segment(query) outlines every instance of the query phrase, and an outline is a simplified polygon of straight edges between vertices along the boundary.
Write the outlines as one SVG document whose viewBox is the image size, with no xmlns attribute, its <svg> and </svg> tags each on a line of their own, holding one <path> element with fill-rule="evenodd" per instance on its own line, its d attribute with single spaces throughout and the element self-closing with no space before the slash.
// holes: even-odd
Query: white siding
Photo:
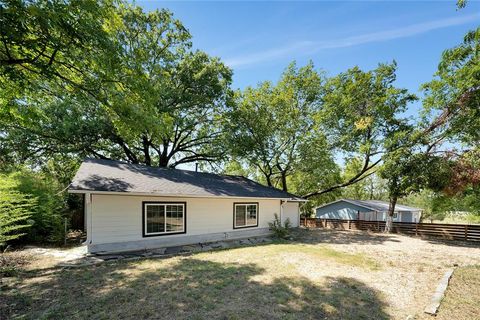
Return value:
<svg viewBox="0 0 480 320">
<path fill-rule="evenodd" d="M 150 239 L 156 239 L 180 237 L 227 232 L 231 232 L 235 230 L 249 230 L 257 228 L 268 228 L 268 223 L 272 221 L 275 213 L 280 215 L 280 200 L 258 199 L 207 198 L 193 198 L 153 197 L 95 194 L 92 197 L 92 210 L 90 236 L 91 244 L 95 244 L 138 241 Z M 164 235 L 157 237 L 143 238 L 142 233 L 142 201 L 171 201 L 186 202 L 186 234 L 170 235 Z M 237 229 L 233 229 L 233 206 L 234 202 L 259 202 L 259 219 L 258 227 Z M 286 203 L 284 207 L 284 218 L 289 217 L 294 226 L 298 226 L 298 203 Z"/>
<path fill-rule="evenodd" d="M 298 227 L 299 225 L 299 203 L 297 202 L 288 202 L 283 205 L 284 207 L 283 214 L 282 218 L 283 222 L 288 218 L 290 221 L 292 225 L 292 227 Z"/>
</svg>

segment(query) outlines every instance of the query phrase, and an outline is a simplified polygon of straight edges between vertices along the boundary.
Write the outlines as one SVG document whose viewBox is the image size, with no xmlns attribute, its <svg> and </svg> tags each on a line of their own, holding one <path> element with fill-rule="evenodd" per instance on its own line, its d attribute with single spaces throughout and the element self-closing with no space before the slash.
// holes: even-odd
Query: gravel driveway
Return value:
<svg viewBox="0 0 480 320">
<path fill-rule="evenodd" d="M 347 275 L 367 284 L 383 293 L 385 299 L 388 303 L 390 313 L 401 319 L 411 315 L 417 318 L 434 319 L 423 314 L 423 309 L 428 303 L 439 281 L 447 269 L 457 266 L 480 264 L 480 243 L 449 241 L 441 241 L 433 239 L 424 239 L 394 234 L 390 235 L 357 231 L 345 231 L 322 229 L 305 231 L 301 229 L 294 237 L 300 241 L 313 244 L 318 243 L 339 251 L 351 253 L 362 253 L 382 264 L 381 270 L 372 272 L 338 266 L 330 270 L 306 263 L 302 263 L 299 267 L 303 274 L 315 281 L 320 277 Z"/>
</svg>

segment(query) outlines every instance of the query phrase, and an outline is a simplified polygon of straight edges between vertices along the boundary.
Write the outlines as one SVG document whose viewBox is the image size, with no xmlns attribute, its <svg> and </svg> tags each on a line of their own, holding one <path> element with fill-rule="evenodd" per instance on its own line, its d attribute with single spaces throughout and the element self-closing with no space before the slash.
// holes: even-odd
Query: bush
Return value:
<svg viewBox="0 0 480 320">
<path fill-rule="evenodd" d="M 31 225 L 29 219 L 32 213 L 32 209 L 35 207 L 37 199 L 28 195 L 17 192 L 6 191 L 0 189 L 0 248 L 5 247 L 8 241 L 15 240 L 26 234 L 26 232 Z"/>
<path fill-rule="evenodd" d="M 281 221 L 277 214 L 275 212 L 274 217 L 274 221 L 269 223 L 270 230 L 273 232 L 274 236 L 281 239 L 287 239 L 290 233 L 291 223 L 289 218 L 286 219 L 283 226 L 282 225 Z"/>
<path fill-rule="evenodd" d="M 64 231 L 63 214 L 65 206 L 65 199 L 61 192 L 61 187 L 58 182 L 44 174 L 30 171 L 25 169 L 6 174 L 0 174 L 0 191 L 2 198 L 8 195 L 14 195 L 28 199 L 35 199 L 35 202 L 27 206 L 17 200 L 16 204 L 10 206 L 11 210 L 20 210 L 20 208 L 28 209 L 29 215 L 28 220 L 29 228 L 24 230 L 28 232 L 21 238 L 22 241 L 33 242 L 60 242 L 64 237 Z"/>
</svg>

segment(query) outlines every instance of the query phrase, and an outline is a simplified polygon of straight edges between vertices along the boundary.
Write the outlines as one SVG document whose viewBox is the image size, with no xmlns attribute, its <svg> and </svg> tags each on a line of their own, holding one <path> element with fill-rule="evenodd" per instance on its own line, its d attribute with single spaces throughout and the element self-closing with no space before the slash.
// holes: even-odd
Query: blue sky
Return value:
<svg viewBox="0 0 480 320">
<path fill-rule="evenodd" d="M 285 67 L 295 59 L 300 66 L 312 60 L 317 68 L 325 70 L 330 76 L 357 65 L 364 69 L 372 69 L 380 62 L 389 62 L 395 59 L 398 64 L 397 85 L 408 89 L 417 94 L 420 84 L 430 80 L 437 67 L 442 51 L 461 42 L 466 32 L 480 25 L 480 2 L 471 0 L 463 10 L 456 10 L 455 0 L 444 1 L 405 1 L 399 2 L 359 1 L 337 2 L 317 1 L 296 2 L 276 1 L 223 2 L 217 1 L 140 1 L 136 3 L 148 10 L 156 8 L 168 8 L 192 32 L 194 47 L 220 58 L 234 70 L 234 88 L 242 88 L 266 80 L 276 81 Z M 409 108 L 409 115 L 416 115 L 420 105 L 416 103 Z"/>
</svg>

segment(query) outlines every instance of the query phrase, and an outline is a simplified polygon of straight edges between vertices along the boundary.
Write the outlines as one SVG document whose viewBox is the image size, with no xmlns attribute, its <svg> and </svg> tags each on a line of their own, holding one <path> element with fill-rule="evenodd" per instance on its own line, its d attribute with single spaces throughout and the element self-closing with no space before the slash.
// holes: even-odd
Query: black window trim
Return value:
<svg viewBox="0 0 480 320">
<path fill-rule="evenodd" d="M 259 202 L 234 202 L 233 205 L 233 229 L 238 229 L 251 228 L 258 227 L 259 219 L 259 210 L 260 212 L 259 206 Z M 236 226 L 235 221 L 236 205 L 256 205 L 257 210 L 256 217 L 256 224 L 254 225 L 240 226 Z"/>
<path fill-rule="evenodd" d="M 181 234 L 185 234 L 187 231 L 187 202 L 183 201 L 142 201 L 142 237 L 150 237 L 167 236 Z M 146 205 L 150 205 L 148 204 L 182 204 L 184 207 L 184 211 L 183 215 L 184 225 L 183 231 L 177 232 L 172 232 L 157 234 L 147 234 L 145 228 L 145 218 L 146 213 L 145 211 Z"/>
</svg>

